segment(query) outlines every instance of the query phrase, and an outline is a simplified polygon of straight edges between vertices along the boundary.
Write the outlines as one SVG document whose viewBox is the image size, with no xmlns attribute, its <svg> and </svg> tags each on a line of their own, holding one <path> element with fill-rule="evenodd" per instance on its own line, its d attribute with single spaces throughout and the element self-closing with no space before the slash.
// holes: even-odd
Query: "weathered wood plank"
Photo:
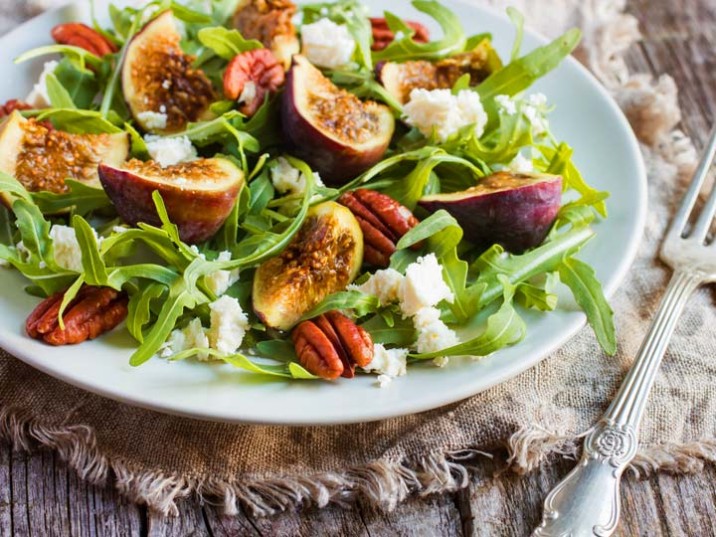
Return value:
<svg viewBox="0 0 716 537">
<path fill-rule="evenodd" d="M 11 481 L 11 449 L 9 445 L 0 443 L 0 537 L 10 537 L 12 533 L 12 504 Z"/>
</svg>

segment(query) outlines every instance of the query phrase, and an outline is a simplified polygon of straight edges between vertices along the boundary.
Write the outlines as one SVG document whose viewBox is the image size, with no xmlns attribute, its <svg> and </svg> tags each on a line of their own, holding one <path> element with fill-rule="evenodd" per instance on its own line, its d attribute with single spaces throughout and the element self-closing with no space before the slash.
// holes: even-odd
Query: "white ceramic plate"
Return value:
<svg viewBox="0 0 716 537">
<path fill-rule="evenodd" d="M 529 332 L 524 342 L 477 362 L 453 359 L 444 370 L 429 366 L 411 367 L 407 376 L 396 379 L 388 389 L 376 389 L 375 377 L 363 376 L 333 383 L 266 381 L 223 365 L 208 365 L 190 362 L 172 363 L 157 358 L 136 370 L 127 364 L 135 344 L 122 329 L 98 340 L 75 347 L 51 348 L 25 336 L 23 322 L 37 301 L 24 293 L 22 276 L 6 269 L 0 273 L 0 319 L 0 345 L 25 362 L 61 380 L 118 401 L 165 412 L 218 421 L 298 424 L 327 424 L 371 421 L 428 410 L 463 399 L 504 381 L 537 364 L 573 336 L 585 324 L 585 316 L 563 298 L 559 311 L 545 315 L 525 313 Z M 574 146 L 576 161 L 587 179 L 597 188 L 611 191 L 609 219 L 597 225 L 598 236 L 583 250 L 582 258 L 594 266 L 609 295 L 615 291 L 632 262 L 642 235 L 646 209 L 646 176 L 639 148 L 627 121 L 609 95 L 581 65 L 570 57 L 562 66 L 537 84 L 534 90 L 544 92 L 557 107 L 551 118 L 554 133 Z M 54 24 L 71 20 L 88 20 L 85 2 L 39 16 L 0 39 L 0 101 L 26 95 L 42 68 L 42 61 L 15 66 L 11 60 L 21 53 L 50 41 L 49 33 Z M 457 1 L 445 1 L 459 16 L 468 34 L 491 31 L 497 49 L 507 57 L 515 31 L 504 16 Z M 402 16 L 417 15 L 407 1 L 392 1 L 390 8 Z M 531 33 L 526 34 L 523 50 L 530 50 L 545 41 Z M 386 3 L 368 0 L 373 13 L 379 13 Z M 440 30 L 430 27 L 436 36 Z"/>
</svg>

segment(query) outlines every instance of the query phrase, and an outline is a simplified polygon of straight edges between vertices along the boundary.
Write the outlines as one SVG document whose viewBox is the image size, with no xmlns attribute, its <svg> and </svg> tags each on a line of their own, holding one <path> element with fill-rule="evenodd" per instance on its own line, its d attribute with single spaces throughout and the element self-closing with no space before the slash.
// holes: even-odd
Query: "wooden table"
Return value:
<svg viewBox="0 0 716 537">
<path fill-rule="evenodd" d="M 179 518 L 164 519 L 147 512 L 146 508 L 129 504 L 110 487 L 103 489 L 86 485 L 51 452 L 39 451 L 30 455 L 12 452 L 9 445 L 0 443 L 0 536 L 45 535 L 151 535 L 155 536 L 282 535 L 491 535 L 526 536 L 539 521 L 543 498 L 551 488 L 573 465 L 564 460 L 524 478 L 510 474 L 494 475 L 498 467 L 485 466 L 474 478 L 470 487 L 454 494 L 409 501 L 388 515 L 368 506 L 358 505 L 351 511 L 335 508 L 286 514 L 270 519 L 255 519 L 242 514 L 236 517 L 222 517 L 217 509 L 195 503 L 182 503 Z M 676 79 L 680 92 L 684 130 L 701 146 L 716 115 L 716 0 L 683 0 L 679 3 L 666 0 L 629 0 L 629 9 L 640 19 L 646 40 L 628 53 L 631 68 L 656 74 L 667 73 Z M 709 467 L 697 475 L 676 477 L 662 474 L 644 480 L 626 479 L 623 490 L 623 514 L 619 534 L 626 536 L 686 535 L 704 537 L 716 534 L 716 468 Z"/>
</svg>

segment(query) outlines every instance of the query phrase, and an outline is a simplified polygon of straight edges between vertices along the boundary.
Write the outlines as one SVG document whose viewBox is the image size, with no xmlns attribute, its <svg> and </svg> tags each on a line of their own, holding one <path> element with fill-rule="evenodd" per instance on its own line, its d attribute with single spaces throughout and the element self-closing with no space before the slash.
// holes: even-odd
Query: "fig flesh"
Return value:
<svg viewBox="0 0 716 537">
<path fill-rule="evenodd" d="M 393 134 L 395 126 L 394 118 L 388 107 L 372 101 L 363 102 L 347 91 L 337 87 L 303 56 L 296 55 L 287 77 L 286 89 L 282 97 L 282 114 L 283 132 L 297 155 L 305 160 L 319 173 L 326 184 L 339 185 L 355 177 L 379 161 L 385 153 Z"/>
<path fill-rule="evenodd" d="M 66 180 L 68 178 L 99 188 L 100 184 L 97 168 L 100 163 L 118 166 L 126 160 L 129 150 L 129 139 L 127 133 L 109 134 L 73 134 L 49 128 L 47 124 L 31 119 L 25 119 L 15 110 L 0 125 L 0 171 L 15 177 L 29 192 L 44 191 L 62 193 L 67 191 Z M 9 206 L 10 199 L 0 194 L 2 202 Z"/>
<path fill-rule="evenodd" d="M 296 29 L 292 21 L 297 9 L 295 4 L 290 0 L 239 0 L 233 19 L 233 25 L 242 35 L 246 39 L 256 39 L 272 52 L 285 69 L 290 68 L 292 55 L 298 54 L 300 47 Z"/>
<path fill-rule="evenodd" d="M 209 107 L 215 99 L 213 87 L 203 71 L 192 67 L 194 58 L 184 53 L 180 47 L 181 37 L 171 11 L 166 11 L 146 24 L 144 28 L 134 36 L 127 49 L 122 69 L 122 86 L 126 102 L 137 124 L 145 131 L 163 134 L 183 131 L 188 123 L 210 118 Z"/>
<path fill-rule="evenodd" d="M 470 86 L 476 86 L 491 74 L 503 66 L 489 39 L 484 39 L 471 51 L 463 53 L 435 62 L 420 60 L 401 62 L 386 62 L 379 66 L 378 73 L 379 80 L 388 92 L 402 104 L 408 103 L 410 92 L 414 89 L 451 89 L 459 78 L 465 74 L 470 74 Z"/>
<path fill-rule="evenodd" d="M 520 253 L 543 242 L 558 213 L 561 204 L 562 180 L 560 176 L 541 174 L 514 174 L 502 171 L 482 179 L 478 185 L 461 192 L 426 196 L 420 200 L 419 205 L 432 213 L 442 208 L 452 215 L 463 228 L 465 239 L 475 244 L 483 246 L 499 243 L 512 253 Z"/>
<path fill-rule="evenodd" d="M 99 174 L 102 184 L 120 216 L 127 224 L 134 225 L 140 222 L 156 225 L 161 223 L 151 195 L 157 190 L 161 195 L 171 221 L 178 226 L 181 239 L 188 243 L 199 243 L 210 239 L 219 229 L 231 212 L 244 182 L 244 175 L 240 168 L 227 159 L 221 158 L 197 160 L 166 167 L 162 167 L 154 161 L 144 162 L 132 159 L 122 166 L 99 165 Z"/>
<path fill-rule="evenodd" d="M 329 295 L 342 290 L 358 276 L 363 260 L 363 236 L 359 223 L 348 209 L 334 202 L 325 202 L 314 207 L 310 210 L 304 224 L 289 245 L 280 255 L 265 262 L 256 270 L 253 286 L 253 308 L 263 323 L 269 327 L 286 331 L 296 325 L 303 315 Z"/>
</svg>

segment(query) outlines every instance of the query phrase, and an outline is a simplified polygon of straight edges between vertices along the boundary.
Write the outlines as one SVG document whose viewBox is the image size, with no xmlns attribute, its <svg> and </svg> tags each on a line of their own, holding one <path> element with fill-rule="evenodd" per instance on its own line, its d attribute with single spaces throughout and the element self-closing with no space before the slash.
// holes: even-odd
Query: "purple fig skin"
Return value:
<svg viewBox="0 0 716 537">
<path fill-rule="evenodd" d="M 334 186 L 339 186 L 356 177 L 380 161 L 388 147 L 394 131 L 394 122 L 390 114 L 389 128 L 382 129 L 370 143 L 352 144 L 350 140 L 342 142 L 330 137 L 312 122 L 309 114 L 302 110 L 297 95 L 299 88 L 310 88 L 310 75 L 304 71 L 315 68 L 302 56 L 294 56 L 293 64 L 287 75 L 286 88 L 282 97 L 281 110 L 282 128 L 284 136 L 295 155 L 304 160 L 316 171 L 320 173 L 321 177 L 325 183 Z"/>
<path fill-rule="evenodd" d="M 161 225 L 152 196 L 154 191 L 160 192 L 171 221 L 178 227 L 181 240 L 190 244 L 197 244 L 208 240 L 216 234 L 230 214 L 238 196 L 242 182 L 232 184 L 222 190 L 201 190 L 181 187 L 155 181 L 128 171 L 101 164 L 99 168 L 99 174 L 102 185 L 115 206 L 119 215 L 125 223 L 134 226 L 140 222 L 157 226 Z"/>
<path fill-rule="evenodd" d="M 519 174 L 515 175 L 505 172 L 499 172 L 482 180 L 480 185 L 459 193 L 431 195 L 420 200 L 419 205 L 432 213 L 443 208 L 456 219 L 463 229 L 465 239 L 477 245 L 484 246 L 499 243 L 509 252 L 519 254 L 542 243 L 554 221 L 561 205 L 562 181 L 561 176 Z"/>
</svg>

